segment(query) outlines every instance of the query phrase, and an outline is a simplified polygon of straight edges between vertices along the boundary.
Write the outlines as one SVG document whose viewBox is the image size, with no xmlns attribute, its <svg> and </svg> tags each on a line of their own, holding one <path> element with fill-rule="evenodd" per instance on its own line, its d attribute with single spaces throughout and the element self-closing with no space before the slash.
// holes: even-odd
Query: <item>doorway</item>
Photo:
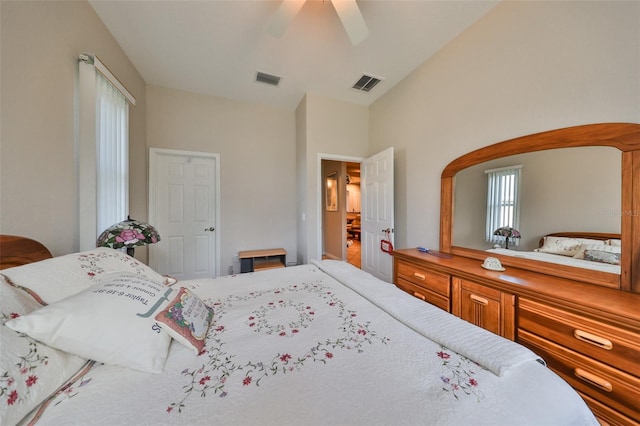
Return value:
<svg viewBox="0 0 640 426">
<path fill-rule="evenodd" d="M 346 162 L 356 162 L 360 165 L 361 209 L 361 231 L 360 235 L 361 249 L 361 269 L 383 280 L 391 283 L 393 276 L 394 202 L 394 150 L 392 146 L 366 159 L 360 158 L 332 156 L 324 154 L 318 154 L 318 204 L 320 211 L 318 217 L 318 253 L 327 253 L 330 248 L 325 243 L 325 238 L 336 238 L 335 235 L 342 235 L 341 239 L 330 240 L 337 243 L 340 249 L 330 253 L 343 253 L 336 258 L 346 260 L 346 211 L 343 207 L 343 217 L 339 219 L 325 222 L 326 204 L 327 170 L 323 170 L 323 161 L 330 160 L 340 163 L 340 170 L 344 169 L 342 176 L 346 176 Z M 345 195 L 346 189 L 346 179 L 338 179 L 339 186 Z M 345 201 L 340 201 L 342 195 L 338 195 L 339 203 L 344 206 Z M 325 233 L 325 224 L 330 228 L 336 228 L 339 230 L 328 229 Z M 335 219 L 339 216 L 332 216 L 331 219 Z"/>
<path fill-rule="evenodd" d="M 323 185 L 322 204 L 322 256 L 327 259 L 343 260 L 359 268 L 361 267 L 361 230 L 360 226 L 361 220 L 360 162 L 322 159 L 321 164 L 321 173 Z"/>
</svg>

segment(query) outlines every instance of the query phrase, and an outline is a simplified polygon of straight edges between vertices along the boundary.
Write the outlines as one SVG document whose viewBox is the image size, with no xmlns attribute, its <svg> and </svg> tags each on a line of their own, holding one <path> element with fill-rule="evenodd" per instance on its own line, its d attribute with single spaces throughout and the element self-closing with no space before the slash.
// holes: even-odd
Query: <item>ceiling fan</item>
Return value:
<svg viewBox="0 0 640 426">
<path fill-rule="evenodd" d="M 335 9 L 353 45 L 357 45 L 368 37 L 369 32 L 363 17 L 355 0 L 330 0 Z M 276 37 L 281 37 L 285 32 L 288 26 L 307 0 L 283 0 L 279 8 L 272 17 L 267 27 L 267 32 Z"/>
</svg>

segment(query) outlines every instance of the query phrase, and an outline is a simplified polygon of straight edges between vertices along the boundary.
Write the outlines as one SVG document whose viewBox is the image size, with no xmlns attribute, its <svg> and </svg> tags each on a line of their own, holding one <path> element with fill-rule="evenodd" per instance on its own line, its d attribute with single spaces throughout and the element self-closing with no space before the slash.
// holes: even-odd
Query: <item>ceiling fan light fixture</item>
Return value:
<svg viewBox="0 0 640 426">
<path fill-rule="evenodd" d="M 330 0 L 353 46 L 357 45 L 369 37 L 369 32 L 363 16 L 355 0 Z M 277 38 L 282 37 L 293 20 L 307 0 L 282 0 L 281 4 L 272 16 L 266 27 L 266 32 Z"/>
</svg>

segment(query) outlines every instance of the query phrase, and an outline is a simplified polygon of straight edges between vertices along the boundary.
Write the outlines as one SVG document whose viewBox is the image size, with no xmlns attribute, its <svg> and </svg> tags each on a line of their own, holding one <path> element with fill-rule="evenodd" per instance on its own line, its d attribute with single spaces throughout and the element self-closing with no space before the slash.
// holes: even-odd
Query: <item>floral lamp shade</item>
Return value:
<svg viewBox="0 0 640 426">
<path fill-rule="evenodd" d="M 521 238 L 521 235 L 519 231 L 511 227 L 508 227 L 504 226 L 506 227 L 501 227 L 495 230 L 493 234 L 493 235 L 505 237 L 505 248 L 508 249 L 509 241 L 512 238 Z"/>
<path fill-rule="evenodd" d="M 118 249 L 125 247 L 127 248 L 127 252 L 130 256 L 134 256 L 134 247 L 148 244 L 152 244 L 161 240 L 158 232 L 155 227 L 145 222 L 131 219 L 129 218 L 112 226 L 101 233 L 96 243 L 97 247 L 108 247 Z"/>
</svg>

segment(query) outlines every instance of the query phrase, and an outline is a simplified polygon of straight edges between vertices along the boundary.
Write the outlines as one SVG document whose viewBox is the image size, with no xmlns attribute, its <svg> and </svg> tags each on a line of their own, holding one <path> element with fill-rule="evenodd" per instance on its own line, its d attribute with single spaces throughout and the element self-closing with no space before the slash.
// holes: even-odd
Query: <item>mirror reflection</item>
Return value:
<svg viewBox="0 0 640 426">
<path fill-rule="evenodd" d="M 541 238 L 551 233 L 572 232 L 621 233 L 621 151 L 610 147 L 576 147 L 534 152 L 500 158 L 470 167 L 459 172 L 455 175 L 453 245 L 478 250 L 487 250 L 495 247 L 505 248 L 505 238 L 489 238 L 498 226 L 487 224 L 488 171 L 514 167 L 520 167 L 519 199 L 520 203 L 519 216 L 514 227 L 518 230 L 521 237 L 510 239 L 508 249 L 524 253 L 537 250 Z M 513 222 L 499 225 L 514 226 Z"/>
</svg>

